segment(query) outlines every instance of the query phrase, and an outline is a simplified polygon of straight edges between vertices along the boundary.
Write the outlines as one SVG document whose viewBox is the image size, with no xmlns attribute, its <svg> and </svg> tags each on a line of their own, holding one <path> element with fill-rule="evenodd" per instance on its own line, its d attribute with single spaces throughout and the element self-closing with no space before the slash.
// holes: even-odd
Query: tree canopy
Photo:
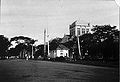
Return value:
<svg viewBox="0 0 120 82">
<path fill-rule="evenodd" d="M 16 41 L 16 43 L 20 44 L 19 43 L 25 43 L 29 45 L 29 44 L 34 44 L 37 40 L 34 40 L 35 39 L 29 38 L 29 37 L 24 37 L 24 36 L 17 36 L 17 37 L 13 37 L 13 38 L 11 38 L 11 40 L 10 40 L 11 43 L 12 41 Z M 21 41 L 21 40 L 23 40 Z M 22 41 L 24 41 L 22 42 Z"/>
<path fill-rule="evenodd" d="M 8 39 L 9 38 L 4 37 L 4 35 L 0 35 L 0 56 L 3 57 L 7 55 L 7 51 L 10 45 L 10 43 Z"/>
<path fill-rule="evenodd" d="M 116 28 L 116 26 L 105 25 L 99 26 L 97 25 L 92 29 L 93 33 L 94 34 L 85 34 L 79 37 L 80 38 L 81 50 L 83 54 L 84 57 L 85 53 L 88 53 L 91 58 L 98 58 L 103 57 L 103 59 L 108 60 L 112 59 L 116 59 L 118 58 L 118 54 L 119 50 L 118 46 L 119 42 L 118 44 L 119 40 L 118 42 L 119 38 L 118 39 L 119 35 L 119 32 Z"/>
<path fill-rule="evenodd" d="M 39 45 L 36 47 L 37 51 L 35 53 L 34 57 L 36 58 L 40 57 L 38 56 L 44 57 L 44 45 Z"/>
<path fill-rule="evenodd" d="M 16 53 L 19 53 L 23 58 L 25 54 L 31 54 L 33 44 L 38 40 L 31 39 L 33 38 L 31 38 L 22 36 L 19 36 L 11 38 L 10 42 L 14 41 L 16 41 L 14 42 L 18 44 L 15 46 L 15 50 L 18 52 Z"/>
<path fill-rule="evenodd" d="M 58 46 L 62 40 L 61 38 L 55 38 L 49 42 L 50 46 L 50 50 L 55 50 Z"/>
</svg>

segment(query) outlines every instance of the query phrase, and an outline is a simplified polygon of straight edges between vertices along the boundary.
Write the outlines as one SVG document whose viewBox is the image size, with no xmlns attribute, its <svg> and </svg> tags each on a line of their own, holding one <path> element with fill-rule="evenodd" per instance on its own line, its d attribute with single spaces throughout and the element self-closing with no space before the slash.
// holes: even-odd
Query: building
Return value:
<svg viewBox="0 0 120 82">
<path fill-rule="evenodd" d="M 50 51 L 50 56 L 49 57 L 51 58 L 62 57 L 60 56 L 65 57 L 69 57 L 69 49 L 65 46 L 61 44 L 55 49 Z"/>
<path fill-rule="evenodd" d="M 78 20 L 74 22 L 70 25 L 69 29 L 71 37 L 72 36 L 80 36 L 84 34 L 89 33 L 91 32 L 91 28 L 92 28 L 90 24 L 90 23 Z"/>
<path fill-rule="evenodd" d="M 71 47 L 67 46 L 68 47 L 64 46 L 65 44 L 66 43 L 73 40 L 75 37 L 76 36 L 80 36 L 84 34 L 92 32 L 91 31 L 91 27 L 90 23 L 85 22 L 81 21 L 78 21 L 78 20 L 74 22 L 70 25 L 69 29 L 70 31 L 70 35 L 64 35 L 64 37 L 62 39 L 60 43 L 62 43 L 60 45 L 53 50 L 50 51 L 50 53 L 49 57 L 51 58 L 62 57 L 60 56 L 64 57 L 75 58 L 76 55 L 74 54 L 78 53 L 78 52 L 75 53 L 75 49 L 74 51 Z M 78 43 L 76 44 L 74 44 L 74 48 L 78 46 L 79 46 L 78 49 L 79 47 L 79 54 L 81 55 L 80 49 L 80 45 L 78 40 Z M 72 46 L 71 43 L 70 45 Z"/>
</svg>

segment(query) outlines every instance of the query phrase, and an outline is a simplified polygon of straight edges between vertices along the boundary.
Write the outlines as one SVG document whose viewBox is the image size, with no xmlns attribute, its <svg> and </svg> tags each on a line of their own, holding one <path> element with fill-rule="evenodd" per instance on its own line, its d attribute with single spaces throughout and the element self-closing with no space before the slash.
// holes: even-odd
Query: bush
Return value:
<svg viewBox="0 0 120 82">
<path fill-rule="evenodd" d="M 55 61 L 65 61 L 65 58 L 62 56 L 58 57 L 57 58 L 56 56 Z"/>
</svg>

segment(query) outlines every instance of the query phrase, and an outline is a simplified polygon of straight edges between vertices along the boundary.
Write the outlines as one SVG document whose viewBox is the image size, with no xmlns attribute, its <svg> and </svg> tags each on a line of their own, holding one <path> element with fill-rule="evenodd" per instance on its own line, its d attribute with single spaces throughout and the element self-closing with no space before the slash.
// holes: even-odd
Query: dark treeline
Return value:
<svg viewBox="0 0 120 82">
<path fill-rule="evenodd" d="M 80 49 L 81 51 L 82 59 L 89 60 L 99 60 L 97 59 L 106 60 L 115 60 L 115 61 L 119 60 L 119 36 L 120 32 L 116 29 L 116 26 L 105 25 L 101 25 L 101 26 L 96 25 L 92 30 L 92 33 L 85 34 L 81 36 L 79 36 Z M 14 37 L 9 40 L 8 38 L 3 35 L 0 35 L 0 57 L 1 59 L 7 57 L 15 56 L 20 58 L 24 58 L 29 56 L 29 58 L 32 58 L 32 53 L 33 53 L 35 59 L 36 57 L 36 59 L 41 56 L 42 57 L 44 57 L 44 45 L 33 46 L 33 44 L 37 41 L 31 38 L 22 36 Z M 70 49 L 69 51 L 71 56 L 72 55 L 73 55 L 73 59 L 79 60 L 80 58 L 80 56 L 78 50 L 78 37 L 72 37 L 68 42 L 64 43 L 63 44 Z M 56 48 L 61 42 L 62 38 L 54 38 L 53 40 L 49 41 L 50 45 L 50 50 L 52 50 Z M 13 43 L 17 45 L 14 47 L 10 47 L 13 46 Z M 32 52 L 32 49 L 33 49 L 34 52 Z M 74 54 L 71 53 L 74 52 Z"/>
<path fill-rule="evenodd" d="M 79 37 L 80 48 L 81 50 L 82 59 L 89 60 L 100 60 L 98 59 L 107 60 L 105 61 L 113 60 L 118 61 L 119 59 L 119 38 L 120 30 L 119 32 L 117 28 L 116 30 L 116 26 L 105 25 L 101 26 L 96 25 L 92 30 L 92 33 L 85 34 Z M 74 37 L 74 38 L 66 43 L 65 44 L 70 50 L 75 52 L 74 57 L 75 59 L 79 59 L 80 57 L 79 55 L 77 41 L 78 41 L 77 37 Z"/>
<path fill-rule="evenodd" d="M 7 57 L 16 56 L 16 57 L 19 56 L 19 58 L 25 58 L 25 54 L 26 56 L 30 56 L 31 58 L 32 46 L 34 50 L 33 44 L 37 41 L 33 39 L 28 37 L 20 36 L 11 38 L 9 42 L 8 38 L 4 37 L 4 35 L 1 35 L 0 38 L 0 55 L 1 59 L 4 58 L 6 58 L 7 55 Z M 11 47 L 15 45 L 16 45 L 15 47 Z"/>
<path fill-rule="evenodd" d="M 89 58 L 96 59 L 111 60 L 119 60 L 119 36 L 120 32 L 116 29 L 116 26 L 113 26 L 113 27 L 109 25 L 99 26 L 96 25 L 92 30 L 93 32 L 93 34 L 86 34 L 80 37 L 79 36 L 80 40 L 82 51 L 83 56 L 85 56 L 87 57 L 85 58 L 91 59 Z M 85 53 L 88 53 L 88 55 L 86 56 Z"/>
</svg>

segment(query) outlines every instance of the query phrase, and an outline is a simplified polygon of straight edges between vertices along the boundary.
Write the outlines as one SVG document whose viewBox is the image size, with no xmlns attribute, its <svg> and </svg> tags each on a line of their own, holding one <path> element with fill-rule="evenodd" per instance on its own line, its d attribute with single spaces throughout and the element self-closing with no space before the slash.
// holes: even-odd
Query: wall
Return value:
<svg viewBox="0 0 120 82">
<path fill-rule="evenodd" d="M 52 50 L 51 52 L 50 50 L 50 56 L 48 57 L 53 58 L 55 58 L 57 55 L 56 51 L 57 52 L 56 50 Z"/>
</svg>

